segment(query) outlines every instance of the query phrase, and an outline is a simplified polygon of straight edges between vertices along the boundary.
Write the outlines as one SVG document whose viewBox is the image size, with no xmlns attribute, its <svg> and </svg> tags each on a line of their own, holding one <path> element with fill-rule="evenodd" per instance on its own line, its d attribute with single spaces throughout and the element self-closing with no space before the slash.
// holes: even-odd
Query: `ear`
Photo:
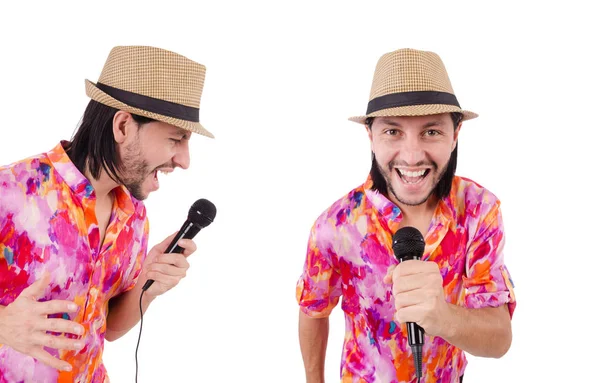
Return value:
<svg viewBox="0 0 600 383">
<path fill-rule="evenodd" d="M 460 130 L 462 126 L 462 120 L 458 125 L 456 129 L 454 130 L 454 134 L 452 148 L 452 152 L 456 148 L 458 137 Z"/>
<path fill-rule="evenodd" d="M 130 113 L 124 111 L 118 110 L 113 119 L 113 132 L 114 138 L 116 143 L 122 144 L 129 138 L 133 136 L 138 127 L 137 124 L 133 118 Z"/>
</svg>

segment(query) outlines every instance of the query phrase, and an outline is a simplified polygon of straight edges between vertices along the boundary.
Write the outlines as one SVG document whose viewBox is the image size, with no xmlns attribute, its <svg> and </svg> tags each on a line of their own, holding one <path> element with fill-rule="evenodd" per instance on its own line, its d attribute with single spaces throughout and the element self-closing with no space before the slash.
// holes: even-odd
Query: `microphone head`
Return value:
<svg viewBox="0 0 600 383">
<path fill-rule="evenodd" d="M 215 205 L 211 202 L 205 199 L 199 199 L 192 205 L 189 211 L 188 215 L 188 219 L 197 225 L 203 228 L 211 224 L 216 216 L 216 209 Z"/>
<path fill-rule="evenodd" d="M 413 227 L 408 226 L 400 229 L 393 235 L 393 241 L 392 246 L 396 259 L 399 261 L 410 259 L 420 259 L 423 254 L 425 246 L 425 241 L 420 231 Z"/>
</svg>

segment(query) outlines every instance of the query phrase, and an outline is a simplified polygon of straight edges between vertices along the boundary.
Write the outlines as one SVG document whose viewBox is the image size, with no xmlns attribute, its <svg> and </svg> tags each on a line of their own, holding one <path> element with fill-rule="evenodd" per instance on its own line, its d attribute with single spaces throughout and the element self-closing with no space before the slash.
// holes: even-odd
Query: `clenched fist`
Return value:
<svg viewBox="0 0 600 383">
<path fill-rule="evenodd" d="M 390 268 L 384 280 L 385 283 L 392 284 L 396 310 L 395 319 L 400 323 L 413 322 L 421 326 L 429 336 L 440 336 L 443 331 L 449 316 L 449 304 L 445 299 L 443 287 L 443 280 L 437 263 L 417 260 L 408 260 Z"/>
</svg>

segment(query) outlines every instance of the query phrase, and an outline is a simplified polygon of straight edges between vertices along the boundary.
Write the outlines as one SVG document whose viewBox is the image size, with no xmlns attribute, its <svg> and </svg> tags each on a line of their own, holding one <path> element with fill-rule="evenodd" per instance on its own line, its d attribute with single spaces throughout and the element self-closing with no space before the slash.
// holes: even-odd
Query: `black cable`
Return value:
<svg viewBox="0 0 600 383">
<path fill-rule="evenodd" d="M 138 371 L 138 359 L 137 355 L 141 337 L 143 322 L 142 298 L 145 290 L 142 290 L 139 301 L 140 317 L 140 327 L 138 339 L 135 354 L 136 369 L 135 378 L 135 382 L 137 383 Z"/>
</svg>

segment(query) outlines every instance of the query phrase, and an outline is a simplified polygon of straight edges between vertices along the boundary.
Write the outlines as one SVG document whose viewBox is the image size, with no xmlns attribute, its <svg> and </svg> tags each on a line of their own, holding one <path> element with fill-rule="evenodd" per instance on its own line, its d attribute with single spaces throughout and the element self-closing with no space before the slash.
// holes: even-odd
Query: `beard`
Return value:
<svg viewBox="0 0 600 383">
<path fill-rule="evenodd" d="M 143 200 L 147 198 L 147 194 L 143 194 L 142 185 L 145 180 L 150 174 L 150 168 L 147 162 L 143 159 L 139 143 L 137 143 L 125 147 L 123 156 L 119 168 L 121 169 L 122 173 L 120 177 L 124 185 L 133 197 L 139 200 Z"/>
<path fill-rule="evenodd" d="M 433 177 L 433 180 L 431 188 L 425 196 L 417 200 L 409 200 L 406 198 L 402 197 L 398 191 L 394 189 L 392 181 L 393 172 L 396 172 L 395 167 L 399 164 L 394 161 L 390 161 L 387 166 L 387 170 L 384 170 L 378 161 L 374 158 L 379 174 L 384 178 L 388 195 L 393 195 L 399 203 L 408 206 L 417 206 L 427 202 L 448 170 L 449 161 L 447 161 L 441 171 L 439 169 L 439 165 L 433 161 L 421 161 L 414 166 L 430 166 L 431 168 L 429 176 Z"/>
</svg>

